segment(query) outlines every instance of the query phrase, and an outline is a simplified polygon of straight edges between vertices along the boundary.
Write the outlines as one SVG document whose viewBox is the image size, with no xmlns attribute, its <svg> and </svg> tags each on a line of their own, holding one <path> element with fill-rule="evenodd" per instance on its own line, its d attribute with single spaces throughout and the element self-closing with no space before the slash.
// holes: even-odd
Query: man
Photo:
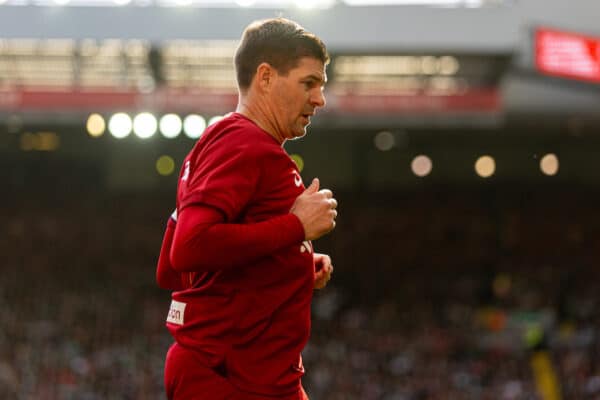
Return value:
<svg viewBox="0 0 600 400">
<path fill-rule="evenodd" d="M 330 278 L 333 268 L 329 256 L 314 253 L 311 242 L 335 228 L 337 202 L 329 190 L 320 190 L 317 178 L 305 189 L 296 166 L 281 146 L 286 140 L 302 137 L 316 110 L 325 105 L 323 90 L 329 57 L 322 41 L 292 21 L 279 18 L 253 23 L 245 30 L 235 56 L 239 101 L 236 112 L 208 128 L 184 161 L 177 192 L 177 208 L 168 223 L 157 268 L 157 281 L 160 286 L 174 291 L 166 325 L 176 340 L 166 356 L 165 383 L 168 398 L 172 400 L 264 399 L 307 400 L 300 382 L 304 371 L 300 354 L 308 339 L 310 328 L 310 306 L 313 288 L 323 288 Z"/>
</svg>

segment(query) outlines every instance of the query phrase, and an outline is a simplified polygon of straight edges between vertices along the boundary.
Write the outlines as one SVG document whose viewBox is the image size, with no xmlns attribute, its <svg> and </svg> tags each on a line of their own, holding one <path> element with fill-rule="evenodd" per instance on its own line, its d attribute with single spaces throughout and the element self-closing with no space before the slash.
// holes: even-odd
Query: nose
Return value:
<svg viewBox="0 0 600 400">
<path fill-rule="evenodd" d="M 319 87 L 320 88 L 315 88 L 311 94 L 311 104 L 315 107 L 324 107 L 326 104 L 326 102 L 324 94 L 323 89 Z"/>
</svg>

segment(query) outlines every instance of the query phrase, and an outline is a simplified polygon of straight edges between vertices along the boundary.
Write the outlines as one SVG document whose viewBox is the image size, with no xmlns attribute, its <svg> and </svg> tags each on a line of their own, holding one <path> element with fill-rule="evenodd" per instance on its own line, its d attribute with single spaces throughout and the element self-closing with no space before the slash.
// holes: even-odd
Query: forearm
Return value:
<svg viewBox="0 0 600 400">
<path fill-rule="evenodd" d="M 156 272 L 156 278 L 158 286 L 164 289 L 173 290 L 183 290 L 183 287 L 180 273 L 173 269 L 170 263 L 170 254 L 175 228 L 175 222 L 170 218 L 169 218 L 164 235 L 159 257 Z"/>
<path fill-rule="evenodd" d="M 207 207 L 193 206 L 183 210 L 178 220 L 170 256 L 171 264 L 176 271 L 183 272 L 197 271 L 195 272 L 216 271 L 241 266 L 255 261 L 281 249 L 304 240 L 304 231 L 302 225 L 296 216 L 292 214 L 288 214 L 252 224 L 240 224 L 224 223 L 223 218 L 218 211 Z"/>
</svg>

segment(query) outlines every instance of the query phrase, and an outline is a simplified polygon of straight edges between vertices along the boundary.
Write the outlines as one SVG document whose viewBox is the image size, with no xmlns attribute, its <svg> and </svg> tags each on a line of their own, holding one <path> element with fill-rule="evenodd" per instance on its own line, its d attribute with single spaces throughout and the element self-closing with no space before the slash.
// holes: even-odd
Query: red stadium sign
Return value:
<svg viewBox="0 0 600 400">
<path fill-rule="evenodd" d="M 407 95 L 384 95 L 338 96 L 327 100 L 337 106 L 334 111 L 356 115 L 364 114 L 373 115 L 400 114 L 404 113 L 417 114 L 448 114 L 466 112 L 501 112 L 502 105 L 500 93 L 496 88 L 469 89 L 460 94 L 437 96 L 423 94 Z"/>
<path fill-rule="evenodd" d="M 537 69 L 541 72 L 549 75 L 577 79 L 596 83 L 600 83 L 600 39 L 579 34 L 571 33 L 551 29 L 541 28 L 535 32 L 535 61 Z"/>
<path fill-rule="evenodd" d="M 209 91 L 158 90 L 147 94 L 132 90 L 100 90 L 64 91 L 39 88 L 33 89 L 0 90 L 0 110 L 17 111 L 45 111 L 66 112 L 71 111 L 138 110 L 142 109 L 187 111 L 200 109 L 209 112 L 220 112 L 233 109 L 237 102 L 237 93 Z"/>
<path fill-rule="evenodd" d="M 236 108 L 237 100 L 237 93 L 225 91 L 196 90 L 192 91 L 168 89 L 160 90 L 150 93 L 141 93 L 133 90 L 113 91 L 102 90 L 64 91 L 37 89 L 0 90 L 0 111 L 17 112 L 39 111 L 62 112 L 83 112 L 94 111 L 98 112 L 119 110 L 124 111 L 147 110 L 177 112 L 187 112 L 197 110 L 215 114 L 228 112 Z M 497 112 L 501 110 L 501 97 L 497 88 L 466 89 L 462 94 L 432 96 L 425 94 L 402 95 L 384 94 L 362 95 L 351 94 L 337 95 L 331 93 L 327 95 L 328 108 L 331 112 L 356 115 L 393 115 L 401 113 L 434 114 L 449 114 L 464 112 Z"/>
</svg>

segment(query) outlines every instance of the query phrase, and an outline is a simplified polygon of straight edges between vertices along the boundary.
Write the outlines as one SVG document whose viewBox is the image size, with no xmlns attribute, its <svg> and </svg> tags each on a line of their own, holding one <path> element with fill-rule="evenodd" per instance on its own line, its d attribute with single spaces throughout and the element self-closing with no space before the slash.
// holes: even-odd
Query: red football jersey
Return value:
<svg viewBox="0 0 600 400">
<path fill-rule="evenodd" d="M 225 364 L 229 381 L 240 389 L 250 392 L 271 395 L 280 395 L 296 392 L 300 389 L 300 378 L 304 372 L 300 355 L 309 337 L 310 325 L 310 310 L 314 281 L 314 266 L 312 244 L 305 240 L 245 265 L 215 272 L 187 273 L 190 288 L 173 293 L 167 326 L 178 343 L 195 349 L 204 354 L 209 365 Z M 179 213 L 187 206 L 196 204 L 212 207 L 222 212 L 226 223 L 252 223 L 287 214 L 296 199 L 305 189 L 295 164 L 275 139 L 243 115 L 234 113 L 207 129 L 185 160 L 180 175 L 177 196 L 177 209 Z M 232 252 L 245 250 L 232 248 Z"/>
</svg>

